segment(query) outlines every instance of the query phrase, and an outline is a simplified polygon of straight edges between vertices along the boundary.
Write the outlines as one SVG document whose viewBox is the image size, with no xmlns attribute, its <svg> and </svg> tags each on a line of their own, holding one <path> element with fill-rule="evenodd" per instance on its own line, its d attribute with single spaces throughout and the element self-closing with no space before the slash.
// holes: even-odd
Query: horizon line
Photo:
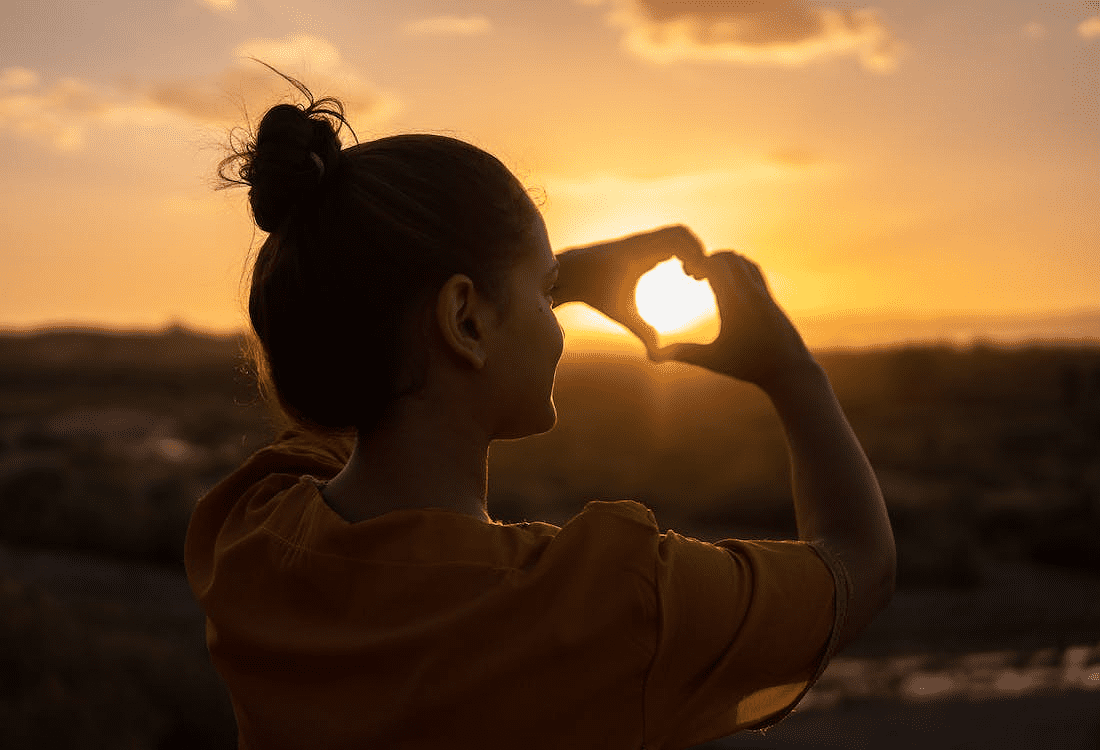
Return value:
<svg viewBox="0 0 1100 750">
<path fill-rule="evenodd" d="M 917 347 L 934 348 L 943 347 L 960 350 L 988 347 L 1003 349 L 1022 349 L 1032 347 L 1100 347 L 1100 330 L 1094 333 L 1083 335 L 1051 334 L 1018 336 L 976 333 L 965 336 L 957 336 L 931 334 L 924 336 L 900 336 L 895 339 L 875 340 L 870 336 L 865 343 L 837 342 L 817 344 L 807 341 L 811 350 L 822 353 L 835 353 L 890 350 Z M 226 340 L 244 336 L 247 332 L 243 328 L 224 330 L 198 328 L 178 321 L 156 327 L 116 326 L 96 324 L 64 323 L 25 327 L 11 327 L 0 325 L 0 338 L 29 338 L 41 335 L 61 334 L 124 337 L 159 337 L 177 335 Z M 628 346 L 599 346 L 590 341 L 585 346 L 567 347 L 565 355 L 582 350 L 589 354 L 605 350 L 621 356 L 621 349 L 632 348 Z M 1051 319 L 1090 315 L 1100 316 L 1100 307 L 1076 312 L 1055 313 L 1030 316 L 1033 321 L 1037 318 Z M 990 319 L 1012 318 L 1012 315 L 990 315 L 972 314 L 967 317 L 984 317 Z M 920 319 L 925 323 L 933 321 L 945 318 Z M 620 338 L 629 339 L 629 334 L 623 332 Z M 646 359 L 645 355 L 639 352 L 639 358 Z M 609 334 L 612 340 L 620 336 Z M 905 320 L 899 316 L 896 320 Z"/>
</svg>

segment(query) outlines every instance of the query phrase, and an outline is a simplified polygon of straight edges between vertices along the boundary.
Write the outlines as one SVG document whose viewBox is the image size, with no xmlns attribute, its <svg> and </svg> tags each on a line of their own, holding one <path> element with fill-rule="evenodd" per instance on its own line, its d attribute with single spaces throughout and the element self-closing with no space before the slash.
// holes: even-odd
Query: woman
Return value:
<svg viewBox="0 0 1100 750">
<path fill-rule="evenodd" d="M 248 307 L 272 396 L 298 424 L 207 494 L 194 511 L 185 548 L 189 582 L 206 613 L 209 653 L 231 692 L 242 748 L 682 748 L 781 719 L 820 674 L 831 655 L 864 627 L 892 595 L 895 549 L 877 482 L 830 389 L 830 385 L 750 261 L 732 252 L 706 256 L 690 231 L 676 227 L 553 254 L 539 212 L 521 185 L 496 158 L 459 140 L 429 135 L 394 136 L 342 149 L 336 135 L 343 120 L 338 101 L 309 99 L 309 106 L 278 105 L 266 113 L 252 142 L 224 164 L 248 185 L 256 225 L 269 234 L 256 259 Z M 565 525 L 494 523 L 486 507 L 486 457 L 490 441 L 544 432 L 556 421 L 551 389 L 563 338 L 551 306 L 568 301 L 585 302 L 635 331 L 656 359 L 675 359 L 756 384 L 773 400 L 789 438 L 800 541 L 706 543 L 660 530 L 648 508 L 630 501 L 593 502 Z M 655 348 L 655 336 L 634 309 L 630 291 L 643 271 L 674 254 L 714 288 L 722 317 L 722 333 L 713 344 Z"/>
</svg>

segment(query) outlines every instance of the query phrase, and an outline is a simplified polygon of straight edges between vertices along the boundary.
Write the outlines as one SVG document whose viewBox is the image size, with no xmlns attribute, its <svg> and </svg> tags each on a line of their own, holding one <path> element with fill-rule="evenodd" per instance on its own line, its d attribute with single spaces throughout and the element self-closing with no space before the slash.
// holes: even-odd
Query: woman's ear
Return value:
<svg viewBox="0 0 1100 750">
<path fill-rule="evenodd" d="M 439 292 L 436 303 L 436 317 L 443 340 L 456 356 L 466 361 L 477 370 L 484 367 L 487 357 L 486 335 L 492 306 L 480 295 L 469 277 L 462 274 L 454 274 L 444 283 Z"/>
</svg>

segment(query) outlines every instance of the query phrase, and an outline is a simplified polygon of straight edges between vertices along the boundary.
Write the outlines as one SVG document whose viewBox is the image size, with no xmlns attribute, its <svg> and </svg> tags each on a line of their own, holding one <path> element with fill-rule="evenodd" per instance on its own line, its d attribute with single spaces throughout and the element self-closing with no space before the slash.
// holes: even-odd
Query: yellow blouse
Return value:
<svg viewBox="0 0 1100 750">
<path fill-rule="evenodd" d="M 188 532 L 185 554 L 189 582 L 206 615 L 210 657 L 231 691 L 242 749 L 307 748 L 645 748 L 649 750 L 684 748 L 748 728 L 761 728 L 783 718 L 824 669 L 842 620 L 849 589 L 843 569 L 824 549 L 804 542 L 727 540 L 714 544 L 659 530 L 651 511 L 634 501 L 592 502 L 565 525 L 490 523 L 447 510 L 401 510 L 350 525 L 327 506 L 316 483 L 335 475 L 346 460 L 351 445 L 290 432 L 252 458 L 198 502 Z"/>
</svg>

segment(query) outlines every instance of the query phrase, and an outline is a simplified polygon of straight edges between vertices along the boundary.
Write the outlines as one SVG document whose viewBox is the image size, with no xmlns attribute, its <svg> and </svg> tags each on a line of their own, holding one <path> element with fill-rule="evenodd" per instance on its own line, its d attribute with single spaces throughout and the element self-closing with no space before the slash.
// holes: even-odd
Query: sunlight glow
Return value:
<svg viewBox="0 0 1100 750">
<path fill-rule="evenodd" d="M 635 289 L 635 301 L 639 314 L 662 335 L 682 332 L 695 327 L 704 319 L 714 317 L 717 313 L 716 302 L 710 286 L 706 281 L 697 281 L 684 274 L 682 262 L 674 258 L 659 264 L 640 278 Z"/>
</svg>

